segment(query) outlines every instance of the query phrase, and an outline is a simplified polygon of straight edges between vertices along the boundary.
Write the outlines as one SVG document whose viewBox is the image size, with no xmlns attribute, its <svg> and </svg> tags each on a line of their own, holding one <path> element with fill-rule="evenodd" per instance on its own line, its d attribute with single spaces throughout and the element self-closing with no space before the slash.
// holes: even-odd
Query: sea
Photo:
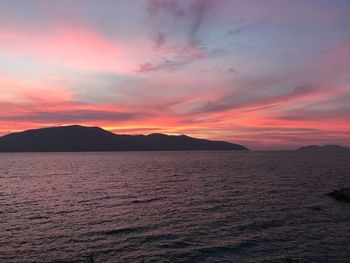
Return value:
<svg viewBox="0 0 350 263">
<path fill-rule="evenodd" d="M 350 153 L 307 152 L 201 151 L 186 152 L 175 151 L 171 152 L 27 153 L 0 153 L 0 263 L 42 263 L 93 262 L 97 263 L 200 262 L 281 262 L 350 263 L 350 204 L 332 199 L 325 194 L 340 187 L 350 186 Z"/>
</svg>

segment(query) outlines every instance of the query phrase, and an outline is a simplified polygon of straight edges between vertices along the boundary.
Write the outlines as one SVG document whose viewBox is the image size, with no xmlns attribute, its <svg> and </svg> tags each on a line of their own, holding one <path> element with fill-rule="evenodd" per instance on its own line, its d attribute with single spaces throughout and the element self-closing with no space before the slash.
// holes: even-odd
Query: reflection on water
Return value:
<svg viewBox="0 0 350 263">
<path fill-rule="evenodd" d="M 350 185 L 350 155 L 346 153 L 240 152 L 122 152 L 118 153 L 66 153 L 0 154 L 0 262 L 83 262 L 87 255 L 95 253 L 97 262 L 140 262 L 142 257 L 148 262 L 279 262 L 287 255 L 294 255 L 308 262 L 319 262 L 327 257 L 332 262 L 349 262 L 350 218 L 349 204 L 335 201 L 322 194 L 341 186 Z"/>
</svg>

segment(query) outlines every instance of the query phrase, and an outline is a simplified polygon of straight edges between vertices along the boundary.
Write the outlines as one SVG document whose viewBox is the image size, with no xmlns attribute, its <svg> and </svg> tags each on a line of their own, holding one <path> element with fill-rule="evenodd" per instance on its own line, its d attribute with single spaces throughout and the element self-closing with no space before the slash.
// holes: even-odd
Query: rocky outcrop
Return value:
<svg viewBox="0 0 350 263">
<path fill-rule="evenodd" d="M 350 187 L 346 188 L 341 188 L 337 190 L 335 190 L 327 194 L 329 196 L 337 200 L 341 201 L 350 202 Z"/>
</svg>

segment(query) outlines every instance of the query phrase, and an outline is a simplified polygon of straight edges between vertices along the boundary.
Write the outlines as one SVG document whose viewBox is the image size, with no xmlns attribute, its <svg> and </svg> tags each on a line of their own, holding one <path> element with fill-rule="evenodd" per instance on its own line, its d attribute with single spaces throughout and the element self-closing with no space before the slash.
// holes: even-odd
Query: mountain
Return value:
<svg viewBox="0 0 350 263">
<path fill-rule="evenodd" d="M 303 146 L 296 150 L 301 151 L 305 151 L 312 152 L 316 151 L 329 152 L 337 152 L 341 151 L 342 152 L 346 151 L 350 151 L 350 149 L 342 146 L 336 145 L 329 145 L 321 146 L 315 145 L 311 145 L 309 146 Z"/>
<path fill-rule="evenodd" d="M 185 135 L 175 136 L 161 134 L 139 135 L 118 135 L 98 127 L 87 127 L 76 125 L 66 126 L 47 128 L 29 130 L 21 132 L 8 134 L 0 138 L 0 152 L 62 152 L 85 151 L 130 151 L 181 150 L 249 150 L 241 145 L 220 141 L 213 141 L 193 138 Z"/>
</svg>

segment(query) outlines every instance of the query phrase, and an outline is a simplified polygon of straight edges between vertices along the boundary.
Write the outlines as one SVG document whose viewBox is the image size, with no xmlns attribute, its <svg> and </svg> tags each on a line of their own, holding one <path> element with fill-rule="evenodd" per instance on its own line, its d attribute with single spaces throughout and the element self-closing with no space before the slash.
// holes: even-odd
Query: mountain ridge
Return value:
<svg viewBox="0 0 350 263">
<path fill-rule="evenodd" d="M 62 126 L 36 129 L 32 129 L 20 132 L 12 133 L 0 137 L 0 152 L 55 152 L 114 151 L 155 151 L 185 150 L 189 151 L 194 150 L 250 150 L 242 145 L 221 141 L 214 141 L 190 137 L 186 135 L 169 135 L 157 133 L 146 135 L 137 135 L 115 134 L 96 126 L 89 127 L 78 125 L 71 125 L 69 126 Z"/>
<path fill-rule="evenodd" d="M 317 145 L 313 145 L 303 146 L 297 149 L 297 151 L 306 151 L 310 152 L 319 151 L 323 152 L 325 151 L 329 152 L 330 151 L 334 152 L 335 151 L 350 151 L 350 148 L 349 148 L 342 146 L 334 144 L 330 145 L 325 145 L 321 146 Z"/>
</svg>

